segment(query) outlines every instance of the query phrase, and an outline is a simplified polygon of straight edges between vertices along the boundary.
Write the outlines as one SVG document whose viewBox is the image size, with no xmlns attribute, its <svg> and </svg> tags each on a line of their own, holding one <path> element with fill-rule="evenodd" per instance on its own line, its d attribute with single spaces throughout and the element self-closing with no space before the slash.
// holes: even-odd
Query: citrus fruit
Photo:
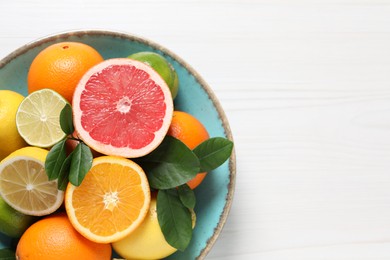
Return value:
<svg viewBox="0 0 390 260">
<path fill-rule="evenodd" d="M 27 84 L 28 82 L 28 92 L 31 93 L 37 90 L 45 88 L 50 88 L 54 90 L 71 102 L 74 90 L 83 74 L 90 68 L 103 60 L 102 56 L 93 48 L 91 46 L 77 42 L 61 42 L 59 43 L 53 44 L 44 49 L 35 57 L 30 66 L 28 73 Z"/>
<path fill-rule="evenodd" d="M 154 52 L 144 51 L 145 52 L 140 52 L 132 54 L 128 58 L 134 59 L 145 63 L 153 68 L 164 80 L 167 84 L 170 89 L 173 100 L 177 96 L 179 84 L 177 73 L 173 67 L 163 56 L 159 54 Z"/>
<path fill-rule="evenodd" d="M 113 156 L 102 156 L 94 159 L 92 167 L 79 187 L 69 184 L 66 191 L 65 200 L 65 205 L 69 218 L 75 229 L 87 238 L 98 243 L 109 243 L 120 239 L 132 232 L 143 220 L 148 210 L 150 202 L 150 190 L 147 178 L 141 167 L 137 164 L 129 159 Z"/>
<path fill-rule="evenodd" d="M 64 193 L 57 189 L 57 181 L 49 181 L 45 169 L 45 161 L 48 151 L 44 149 L 30 146 L 16 150 L 0 162 L 0 194 L 9 206 L 24 214 L 38 216 L 46 215 L 52 213 L 60 207 L 63 201 Z"/>
<path fill-rule="evenodd" d="M 94 260 L 110 260 L 111 258 L 112 250 L 110 244 L 101 244 L 90 241 L 78 233 L 73 227 L 65 214 L 54 214 L 38 221 L 29 227 L 23 235 L 17 245 L 16 252 L 16 258 L 19 260 L 29 259 L 27 260 L 67 260 L 71 259 Z"/>
<path fill-rule="evenodd" d="M 16 115 L 16 124 L 19 133 L 27 143 L 31 145 L 45 148 L 50 147 L 65 137 L 66 135 L 61 128 L 60 123 L 60 113 L 67 103 L 67 101 L 60 95 L 56 92 L 50 89 L 41 89 L 30 94 L 21 102 Z"/>
<path fill-rule="evenodd" d="M 174 111 L 170 127 L 167 134 L 174 137 L 178 139 L 188 146 L 191 149 L 193 149 L 205 140 L 209 139 L 209 135 L 207 130 L 203 124 L 196 118 L 190 114 L 186 112 L 180 111 Z M 202 182 L 206 175 L 206 172 L 198 173 L 198 174 L 186 184 L 192 189 L 194 189 Z"/>
<path fill-rule="evenodd" d="M 11 207 L 3 200 L 0 195 L 0 232 L 8 236 L 17 238 L 21 236 L 26 229 L 31 225 L 35 218 L 29 215 L 22 214 Z"/>
<path fill-rule="evenodd" d="M 141 225 L 133 232 L 124 238 L 116 242 L 112 243 L 114 250 L 122 257 L 128 259 L 162 259 L 172 254 L 178 250 L 168 244 L 165 239 L 158 222 L 156 204 L 156 197 L 152 196 L 148 213 Z M 195 225 L 196 217 L 194 212 L 192 210 L 193 228 Z"/>
<path fill-rule="evenodd" d="M 73 99 L 73 114 L 74 126 L 80 138 L 89 146 L 98 152 L 108 155 L 115 155 L 130 158 L 140 157 L 149 153 L 160 144 L 165 136 L 171 121 L 173 110 L 173 101 L 168 87 L 162 78 L 151 67 L 139 61 L 123 58 L 105 60 L 89 70 L 80 81 L 75 91 Z"/>
<path fill-rule="evenodd" d="M 19 134 L 16 125 L 15 121 L 17 109 L 24 98 L 22 95 L 16 92 L 8 90 L 0 90 L 0 145 L 0 161 L 7 156 L 12 152 L 27 145 L 24 140 Z"/>
</svg>

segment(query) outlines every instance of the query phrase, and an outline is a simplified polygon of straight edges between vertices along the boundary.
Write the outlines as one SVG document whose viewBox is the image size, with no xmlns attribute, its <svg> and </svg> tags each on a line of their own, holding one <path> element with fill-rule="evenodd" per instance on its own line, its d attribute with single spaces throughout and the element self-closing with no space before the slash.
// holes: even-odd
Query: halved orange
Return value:
<svg viewBox="0 0 390 260">
<path fill-rule="evenodd" d="M 121 239 L 129 234 L 140 225 L 148 212 L 151 198 L 150 189 L 146 175 L 140 166 L 129 159 L 113 156 L 102 156 L 94 159 L 91 170 L 87 174 L 80 186 L 68 185 L 65 196 L 65 204 L 67 213 L 71 223 L 77 231 L 90 240 L 100 243 L 110 243 Z"/>
</svg>

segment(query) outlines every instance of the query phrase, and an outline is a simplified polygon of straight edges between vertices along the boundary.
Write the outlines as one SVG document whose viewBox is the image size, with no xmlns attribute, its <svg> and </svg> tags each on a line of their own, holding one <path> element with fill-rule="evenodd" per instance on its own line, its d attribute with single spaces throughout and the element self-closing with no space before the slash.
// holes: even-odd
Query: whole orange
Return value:
<svg viewBox="0 0 390 260">
<path fill-rule="evenodd" d="M 48 88 L 52 89 L 59 93 L 71 103 L 74 91 L 79 81 L 86 71 L 103 60 L 102 56 L 92 47 L 83 43 L 75 42 L 61 42 L 49 46 L 41 51 L 34 59 L 31 64 L 29 69 L 27 82 L 28 84 L 28 92 L 30 93 L 39 89 Z"/>
<path fill-rule="evenodd" d="M 186 112 L 180 111 L 174 111 L 170 127 L 167 134 L 176 138 L 183 142 L 185 144 L 192 150 L 201 143 L 206 140 L 209 139 L 209 135 L 204 125 L 196 118 L 190 114 Z M 198 174 L 186 184 L 192 189 L 194 189 L 202 182 L 206 175 L 206 171 Z"/>
<path fill-rule="evenodd" d="M 16 258 L 19 260 L 54 260 L 52 259 L 61 260 L 75 259 L 92 260 L 110 260 L 112 252 L 111 245 L 109 244 L 99 244 L 91 241 L 85 238 L 76 231 L 71 224 L 66 214 L 55 214 L 40 220 L 29 227 L 22 236 L 18 243 L 16 251 Z"/>
</svg>

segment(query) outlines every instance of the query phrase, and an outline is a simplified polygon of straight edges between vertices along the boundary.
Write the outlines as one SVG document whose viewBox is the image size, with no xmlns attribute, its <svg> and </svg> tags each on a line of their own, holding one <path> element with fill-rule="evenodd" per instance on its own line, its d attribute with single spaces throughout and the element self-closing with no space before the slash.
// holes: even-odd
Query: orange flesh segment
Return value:
<svg viewBox="0 0 390 260">
<path fill-rule="evenodd" d="M 140 221 L 146 214 L 150 200 L 150 193 L 148 185 L 145 181 L 141 179 L 139 172 L 129 165 L 116 163 L 103 162 L 93 166 L 86 176 L 81 185 L 73 189 L 71 205 L 74 211 L 74 215 L 77 220 L 77 224 L 87 229 L 97 237 L 105 237 L 114 236 L 119 232 L 127 231 L 133 225 L 132 229 L 139 225 Z M 128 160 L 124 158 L 120 160 Z"/>
</svg>

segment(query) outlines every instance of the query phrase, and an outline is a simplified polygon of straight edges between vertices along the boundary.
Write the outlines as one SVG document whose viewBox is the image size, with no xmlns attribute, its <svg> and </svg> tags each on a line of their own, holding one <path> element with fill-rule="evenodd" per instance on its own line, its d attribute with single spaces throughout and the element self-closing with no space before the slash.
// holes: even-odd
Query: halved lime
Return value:
<svg viewBox="0 0 390 260">
<path fill-rule="evenodd" d="M 67 103 L 67 101 L 59 94 L 53 90 L 49 89 L 42 89 L 29 94 L 22 102 L 19 107 L 16 116 L 16 124 L 19 133 L 26 142 L 31 145 L 34 146 L 46 148 L 52 146 L 64 138 L 66 135 L 62 130 L 60 124 L 60 113 Z"/>
</svg>

